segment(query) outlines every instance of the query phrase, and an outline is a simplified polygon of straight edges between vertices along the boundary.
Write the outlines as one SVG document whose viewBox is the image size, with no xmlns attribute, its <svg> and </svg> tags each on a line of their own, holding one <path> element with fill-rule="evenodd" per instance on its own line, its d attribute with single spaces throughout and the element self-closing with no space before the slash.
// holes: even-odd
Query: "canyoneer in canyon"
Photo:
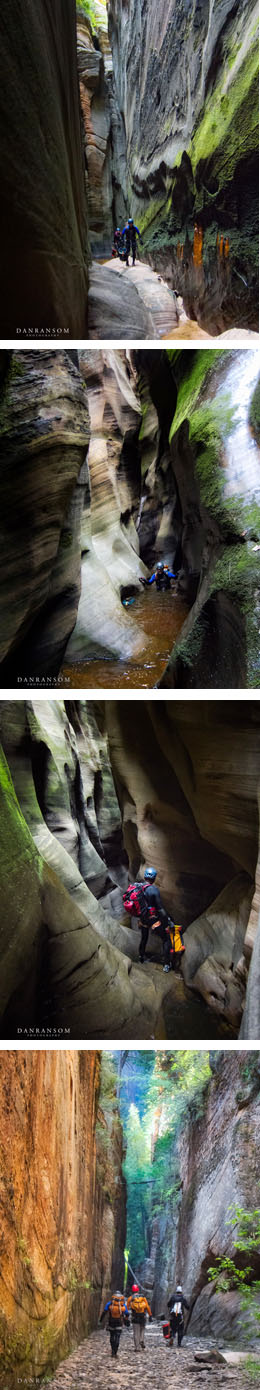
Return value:
<svg viewBox="0 0 260 1390">
<path fill-rule="evenodd" d="M 117 1357 L 123 1325 L 129 1325 L 129 1314 L 126 1300 L 119 1290 L 107 1302 L 99 1319 L 100 1325 L 107 1316 L 107 1324 L 110 1335 L 111 1354 L 113 1359 Z"/>
<path fill-rule="evenodd" d="M 141 582 L 144 587 L 148 587 L 155 582 L 156 588 L 158 592 L 170 590 L 171 586 L 171 579 L 176 579 L 177 577 L 176 573 L 172 571 L 166 563 L 160 560 L 157 564 L 155 569 L 151 576 L 147 580 L 144 576 L 139 576 Z"/>
<path fill-rule="evenodd" d="M 134 1344 L 134 1348 L 136 1352 L 145 1350 L 145 1326 L 147 1312 L 149 1316 L 149 1321 L 152 1321 L 152 1315 L 150 1307 L 145 1296 L 141 1293 L 137 1284 L 132 1285 L 132 1291 L 127 1301 L 127 1307 L 131 1315 L 133 1330 Z"/>
<path fill-rule="evenodd" d="M 157 870 L 152 866 L 145 870 L 144 883 L 138 882 L 130 885 L 123 895 L 123 903 L 126 912 L 137 918 L 141 931 L 141 938 L 139 950 L 139 962 L 143 965 L 150 929 L 161 937 L 163 954 L 163 966 L 165 973 L 175 966 L 185 950 L 181 928 L 172 922 L 163 906 L 159 889 L 155 882 L 157 875 Z"/>
</svg>

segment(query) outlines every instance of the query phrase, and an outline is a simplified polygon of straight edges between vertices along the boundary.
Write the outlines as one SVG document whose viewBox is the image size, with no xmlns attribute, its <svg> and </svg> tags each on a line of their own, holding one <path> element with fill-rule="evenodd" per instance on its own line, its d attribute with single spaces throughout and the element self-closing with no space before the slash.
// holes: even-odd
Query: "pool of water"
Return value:
<svg viewBox="0 0 260 1390">
<path fill-rule="evenodd" d="M 165 593 L 158 593 L 153 589 L 138 594 L 134 603 L 129 606 L 129 614 L 131 621 L 135 621 L 146 634 L 147 644 L 141 657 L 123 661 L 104 658 L 91 659 L 82 663 L 78 663 L 71 667 L 64 664 L 61 675 L 66 678 L 66 684 L 79 688 L 105 688 L 109 689 L 142 688 L 153 688 L 162 674 L 172 648 L 181 629 L 188 612 L 187 604 L 181 596 L 173 591 Z"/>
</svg>

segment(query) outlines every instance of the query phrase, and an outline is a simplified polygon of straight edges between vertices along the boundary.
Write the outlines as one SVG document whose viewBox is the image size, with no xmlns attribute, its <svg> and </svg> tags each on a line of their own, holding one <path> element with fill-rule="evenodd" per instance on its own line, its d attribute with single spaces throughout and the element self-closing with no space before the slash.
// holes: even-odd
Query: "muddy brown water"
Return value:
<svg viewBox="0 0 260 1390">
<path fill-rule="evenodd" d="M 108 689 L 119 688 L 151 688 L 155 686 L 162 674 L 171 651 L 188 613 L 187 604 L 181 596 L 172 592 L 160 593 L 145 590 L 137 596 L 133 604 L 127 609 L 131 622 L 135 621 L 147 636 L 147 646 L 143 656 L 127 660 L 100 658 L 87 660 L 70 667 L 65 664 L 61 673 L 68 685 L 80 688 L 97 688 L 104 687 Z"/>
</svg>

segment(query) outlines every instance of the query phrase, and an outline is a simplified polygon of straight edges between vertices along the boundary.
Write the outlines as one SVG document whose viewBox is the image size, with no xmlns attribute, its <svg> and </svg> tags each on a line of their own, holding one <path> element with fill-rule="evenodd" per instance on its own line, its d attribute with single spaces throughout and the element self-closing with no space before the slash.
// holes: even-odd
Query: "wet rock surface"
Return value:
<svg viewBox="0 0 260 1390">
<path fill-rule="evenodd" d="M 232 1368 L 228 1363 L 220 1365 L 209 1360 L 202 1369 L 194 1357 L 200 1343 L 190 1337 L 184 1341 L 181 1349 L 171 1348 L 164 1344 L 161 1327 L 156 1323 L 146 1328 L 146 1347 L 144 1352 L 136 1353 L 134 1350 L 132 1330 L 123 1332 L 118 1355 L 115 1361 L 111 1358 L 109 1336 L 101 1331 L 94 1333 L 67 1361 L 63 1363 L 49 1383 L 51 1390 L 60 1390 L 61 1383 L 67 1390 L 78 1390 L 78 1386 L 88 1386 L 90 1390 L 112 1390 L 119 1384 L 128 1390 L 129 1385 L 140 1388 L 140 1378 L 144 1390 L 158 1390 L 159 1383 L 168 1388 L 173 1385 L 181 1390 L 187 1390 L 191 1376 L 194 1390 L 209 1382 L 219 1390 L 225 1385 L 236 1386 L 243 1390 L 247 1385 L 247 1380 L 240 1367 Z"/>
<path fill-rule="evenodd" d="M 197 5 L 188 12 L 174 0 L 164 0 L 163 15 L 155 0 L 129 0 L 126 10 L 125 0 L 109 0 L 108 17 L 118 104 L 124 115 L 126 135 L 126 157 L 131 197 L 131 212 L 144 237 L 144 257 L 149 253 L 151 263 L 175 290 L 184 296 L 185 307 L 192 319 L 197 318 L 209 332 L 218 333 L 233 323 L 259 328 L 255 316 L 253 281 L 257 287 L 257 179 L 256 156 L 258 137 L 257 99 L 257 61 L 256 8 L 245 0 L 238 14 L 229 0 L 220 6 L 216 3 Z M 203 226 L 203 262 L 197 265 L 193 252 L 194 223 Z M 215 245 L 218 232 L 229 238 L 230 257 L 222 260 Z M 238 280 L 242 272 L 244 283 Z"/>
</svg>

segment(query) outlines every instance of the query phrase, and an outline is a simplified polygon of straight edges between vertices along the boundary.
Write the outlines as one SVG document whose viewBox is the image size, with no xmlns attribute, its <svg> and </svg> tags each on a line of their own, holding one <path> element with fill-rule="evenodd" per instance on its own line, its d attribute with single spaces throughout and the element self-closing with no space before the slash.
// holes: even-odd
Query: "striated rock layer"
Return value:
<svg viewBox="0 0 260 1390">
<path fill-rule="evenodd" d="M 40 8 L 31 0 L 21 7 L 19 0 L 14 0 L 11 10 L 8 0 L 2 0 L 0 23 L 1 45 L 1 254 L 0 258 L 1 336 L 11 339 L 41 332 L 41 336 L 83 338 L 87 330 L 87 258 L 87 209 L 85 193 L 77 67 L 76 32 L 76 8 L 74 0 L 47 0 Z"/>
<path fill-rule="evenodd" d="M 76 618 L 80 589 L 80 530 L 82 506 L 88 477 L 86 459 L 89 440 L 89 419 L 86 393 L 77 368 L 77 353 L 33 352 L 13 353 L 2 386 L 1 415 L 1 498 L 2 566 L 1 584 L 4 600 L 1 609 L 0 646 L 3 682 L 10 685 L 14 676 L 57 674 L 68 638 Z"/>
<path fill-rule="evenodd" d="M 0 1125 L 1 1164 L 0 1187 L 1 1268 L 0 1285 L 1 1307 L 0 1329 L 1 1363 L 0 1383 L 14 1385 L 27 1375 L 49 1372 L 57 1360 L 94 1326 L 114 1278 L 122 1279 L 123 1265 L 125 1200 L 122 1173 L 122 1135 L 117 1113 L 106 1112 L 106 1101 L 100 1098 L 100 1053 L 67 1051 L 0 1053 L 1 1120 Z M 121 1206 L 121 1224 L 118 1220 L 119 1202 Z"/>
<path fill-rule="evenodd" d="M 153 263 L 184 296 L 188 311 L 214 333 L 233 321 L 255 323 L 254 286 L 257 294 L 258 233 L 257 227 L 258 145 L 258 69 L 257 9 L 252 0 L 244 0 L 240 7 L 227 0 L 220 6 L 214 1 L 187 8 L 173 0 L 164 0 L 163 13 L 156 0 L 109 0 L 108 15 L 118 105 L 125 121 L 128 194 L 132 214 L 144 236 L 145 259 L 149 251 Z M 193 247 L 194 223 L 199 223 L 203 233 L 203 260 Z M 230 257 L 221 256 L 216 246 L 217 234 L 229 239 Z M 238 283 L 241 272 L 246 283 Z"/>
<path fill-rule="evenodd" d="M 208 1283 L 208 1271 L 220 1256 L 229 1256 L 242 1268 L 252 1262 L 254 1277 L 259 1279 L 259 1253 L 239 1255 L 234 1246 L 237 1233 L 229 1222 L 235 1206 L 249 1212 L 258 1206 L 258 1155 L 260 1118 L 259 1099 L 260 1080 L 258 1055 L 250 1053 L 228 1054 L 224 1052 L 210 1054 L 212 1074 L 209 1084 L 199 1102 L 199 1115 L 194 1114 L 184 1125 L 177 1141 L 173 1135 L 172 1158 L 173 1171 L 181 1175 L 181 1191 L 178 1197 L 163 1204 L 163 1210 L 157 1214 L 150 1272 L 154 1285 L 154 1311 L 158 1313 L 178 1281 L 182 1283 L 189 1303 L 188 1332 L 192 1335 L 220 1337 L 228 1341 L 244 1341 L 247 1316 L 241 1312 L 239 1295 L 236 1289 L 216 1292 L 215 1282 Z M 258 1328 L 252 1321 L 250 1341 Z"/>
<path fill-rule="evenodd" d="M 246 995 L 244 1037 L 258 1037 L 257 970 L 258 935 L 254 949 L 247 992 L 247 974 L 252 949 L 250 905 L 257 892 L 259 713 L 257 703 L 228 705 L 196 703 L 139 704 L 137 721 L 134 702 L 67 702 L 3 702 L 0 711 L 0 729 L 4 752 L 1 768 L 1 1012 L 3 1036 L 23 1035 L 31 1026 L 58 1028 L 76 1038 L 237 1036 Z M 170 915 L 184 927 L 186 952 L 182 976 L 162 973 L 160 940 L 150 941 L 150 957 L 144 971 L 138 963 L 139 931 L 124 913 L 122 895 L 128 881 L 142 875 L 146 864 L 155 863 L 163 902 Z"/>
</svg>

